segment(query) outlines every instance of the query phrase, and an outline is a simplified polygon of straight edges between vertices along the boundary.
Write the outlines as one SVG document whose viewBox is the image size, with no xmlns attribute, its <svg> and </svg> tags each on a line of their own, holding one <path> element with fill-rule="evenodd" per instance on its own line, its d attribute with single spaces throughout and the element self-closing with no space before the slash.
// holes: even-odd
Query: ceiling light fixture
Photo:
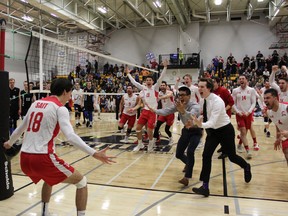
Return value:
<svg viewBox="0 0 288 216">
<path fill-rule="evenodd" d="M 215 0 L 214 2 L 215 6 L 216 4 L 217 6 L 222 4 L 222 0 Z"/>
<path fill-rule="evenodd" d="M 158 0 L 157 0 L 153 2 L 153 3 L 156 8 L 160 7 L 159 8 L 162 6 L 160 1 Z"/>
<path fill-rule="evenodd" d="M 256 0 L 259 2 L 263 2 L 265 0 Z"/>
<path fill-rule="evenodd" d="M 56 14 L 52 13 L 50 14 L 54 17 L 58 17 Z"/>
<path fill-rule="evenodd" d="M 28 1 L 26 0 L 20 0 L 23 1 L 21 2 L 28 3 Z"/>
<path fill-rule="evenodd" d="M 99 7 L 98 8 L 98 9 L 100 12 L 105 14 L 106 12 L 107 14 L 107 9 L 103 6 Z"/>
<path fill-rule="evenodd" d="M 30 16 L 25 15 L 21 17 L 23 18 L 21 19 L 31 22 L 35 19 L 30 17 Z"/>
</svg>

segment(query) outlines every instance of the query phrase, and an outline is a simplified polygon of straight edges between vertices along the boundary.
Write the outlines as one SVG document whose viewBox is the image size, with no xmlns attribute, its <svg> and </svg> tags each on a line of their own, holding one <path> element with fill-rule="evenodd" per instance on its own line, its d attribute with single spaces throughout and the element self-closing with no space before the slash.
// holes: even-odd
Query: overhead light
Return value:
<svg viewBox="0 0 288 216">
<path fill-rule="evenodd" d="M 23 18 L 22 19 L 27 21 L 32 22 L 34 19 L 29 16 L 25 15 L 21 17 Z"/>
<path fill-rule="evenodd" d="M 98 6 L 98 10 L 102 13 L 107 13 L 107 9 L 103 6 L 99 7 Z"/>
<path fill-rule="evenodd" d="M 50 14 L 54 17 L 59 17 L 53 13 Z"/>
<path fill-rule="evenodd" d="M 215 0 L 214 2 L 215 6 L 216 4 L 217 6 L 222 4 L 222 0 Z"/>
<path fill-rule="evenodd" d="M 263 2 L 265 0 L 256 0 L 259 2 Z"/>
<path fill-rule="evenodd" d="M 162 6 L 160 1 L 158 0 L 154 1 L 153 3 L 156 8 L 159 7 L 160 8 Z"/>
<path fill-rule="evenodd" d="M 20 0 L 23 1 L 21 2 L 28 3 L 28 1 L 26 0 Z"/>
</svg>

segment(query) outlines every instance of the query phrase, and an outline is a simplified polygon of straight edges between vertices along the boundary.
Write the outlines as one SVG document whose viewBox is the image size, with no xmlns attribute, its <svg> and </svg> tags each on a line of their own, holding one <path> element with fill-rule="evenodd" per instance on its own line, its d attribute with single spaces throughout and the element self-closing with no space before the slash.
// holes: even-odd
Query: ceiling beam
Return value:
<svg viewBox="0 0 288 216">
<path fill-rule="evenodd" d="M 147 19 L 147 18 L 142 12 L 138 10 L 138 5 L 134 5 L 133 3 L 128 0 L 123 0 L 123 2 L 125 2 L 134 12 L 145 20 L 150 26 L 154 26 L 154 18 L 152 15 L 152 19 L 151 21 Z"/>
<path fill-rule="evenodd" d="M 178 0 L 166 0 L 166 2 L 168 6 L 172 12 L 180 26 L 181 26 L 182 30 L 185 30 L 187 26 L 186 20 L 185 19 L 182 14 L 180 9 L 179 8 L 178 4 Z"/>
<path fill-rule="evenodd" d="M 103 4 L 117 15 L 117 17 L 119 17 L 124 20 L 130 25 L 135 28 L 136 26 L 135 24 L 131 22 L 118 12 L 116 8 L 114 8 L 107 3 L 106 1 L 102 0 L 100 0 Z M 127 28 L 129 28 L 125 23 L 118 19 L 117 18 L 116 22 L 120 22 L 121 23 Z"/>
<path fill-rule="evenodd" d="M 207 22 L 209 23 L 211 19 L 211 10 L 209 2 L 209 0 L 205 0 L 205 4 L 206 12 Z"/>
<path fill-rule="evenodd" d="M 231 18 L 231 4 L 232 0 L 227 0 L 227 7 L 226 5 L 227 11 L 227 15 L 226 20 L 229 22 Z"/>
</svg>

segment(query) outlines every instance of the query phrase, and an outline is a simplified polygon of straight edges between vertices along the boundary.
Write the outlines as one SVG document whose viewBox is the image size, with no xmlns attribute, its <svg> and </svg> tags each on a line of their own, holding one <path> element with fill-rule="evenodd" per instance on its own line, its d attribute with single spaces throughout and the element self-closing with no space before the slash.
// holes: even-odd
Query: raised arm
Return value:
<svg viewBox="0 0 288 216">
<path fill-rule="evenodd" d="M 270 86 L 275 89 L 279 92 L 280 92 L 280 88 L 277 84 L 275 80 L 276 73 L 279 69 L 278 65 L 274 65 L 273 67 L 272 65 L 272 71 L 270 76 L 269 79 Z"/>
<path fill-rule="evenodd" d="M 142 85 L 135 80 L 131 75 L 129 70 L 127 66 L 127 68 L 125 70 L 127 74 L 127 76 L 133 85 L 135 85 L 138 89 L 142 90 L 143 89 L 143 85 Z"/>
<path fill-rule="evenodd" d="M 168 63 L 168 61 L 166 58 L 163 62 L 164 67 L 162 72 L 155 85 L 154 84 L 155 89 L 159 89 L 159 85 L 160 86 L 163 79 L 166 75 Z"/>
</svg>

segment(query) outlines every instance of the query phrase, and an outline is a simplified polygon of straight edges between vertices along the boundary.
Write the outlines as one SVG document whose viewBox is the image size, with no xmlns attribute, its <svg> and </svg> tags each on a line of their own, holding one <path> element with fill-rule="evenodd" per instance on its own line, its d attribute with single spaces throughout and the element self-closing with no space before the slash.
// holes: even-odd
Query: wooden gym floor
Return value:
<svg viewBox="0 0 288 216">
<path fill-rule="evenodd" d="M 252 167 L 253 178 L 249 184 L 245 183 L 242 169 L 227 159 L 225 161 L 228 196 L 224 196 L 223 188 L 222 161 L 217 159 L 218 153 L 214 153 L 210 185 L 210 191 L 211 195 L 207 198 L 192 193 L 191 188 L 200 186 L 199 177 L 201 168 L 203 148 L 197 150 L 195 154 L 196 159 L 192 178 L 186 188 L 177 182 L 185 175 L 181 172 L 184 166 L 181 161 L 175 158 L 176 143 L 171 148 L 167 146 L 166 133 L 162 131 L 164 145 L 152 153 L 140 152 L 135 153 L 131 151 L 133 147 L 133 143 L 136 139 L 135 135 L 130 138 L 130 144 L 125 144 L 119 141 L 125 137 L 117 129 L 117 122 L 114 118 L 115 114 L 102 113 L 99 121 L 96 114 L 92 130 L 83 126 L 75 130 L 78 134 L 86 140 L 88 144 L 98 149 L 104 148 L 106 143 L 112 148 L 107 154 L 117 156 L 117 163 L 112 165 L 104 165 L 70 145 L 57 145 L 57 154 L 67 162 L 71 164 L 83 174 L 87 176 L 89 193 L 86 215 L 94 216 L 99 215 L 145 215 L 149 216 L 200 215 L 215 215 L 288 216 L 287 206 L 288 198 L 288 180 L 287 165 L 282 152 L 273 150 L 273 146 L 275 131 L 275 126 L 270 124 L 271 138 L 266 138 L 262 118 L 255 118 L 254 126 L 261 149 L 257 152 L 253 151 L 253 157 L 249 162 Z M 0 202 L 0 215 L 25 215 L 33 216 L 40 215 L 40 202 L 42 182 L 35 185 L 22 172 L 19 165 L 19 157 L 15 157 L 11 162 L 12 166 L 12 173 L 15 192 L 11 198 Z M 77 214 L 74 204 L 75 196 L 75 185 L 59 184 L 53 188 L 51 200 L 49 205 L 50 211 L 56 215 L 68 216 Z M 174 141 L 178 140 L 183 125 L 175 122 L 172 128 Z M 66 139 L 60 134 L 55 143 L 61 144 Z M 249 142 L 252 147 L 252 140 L 249 134 Z M 232 115 L 232 121 L 235 126 L 235 119 Z M 241 153 L 242 157 L 246 155 Z"/>
</svg>

